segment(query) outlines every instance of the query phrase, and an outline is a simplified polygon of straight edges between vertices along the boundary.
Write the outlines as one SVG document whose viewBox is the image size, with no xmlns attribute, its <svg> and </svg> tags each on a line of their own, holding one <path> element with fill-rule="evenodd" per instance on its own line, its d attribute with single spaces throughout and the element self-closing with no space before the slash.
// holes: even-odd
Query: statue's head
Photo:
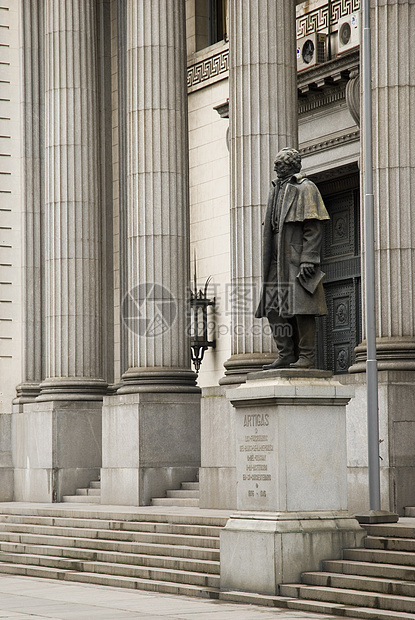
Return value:
<svg viewBox="0 0 415 620">
<path fill-rule="evenodd" d="M 290 174 L 298 173 L 301 169 L 301 157 L 300 153 L 296 149 L 289 147 L 285 147 L 279 151 L 274 162 L 274 169 L 277 173 L 278 177 L 282 179 L 286 177 Z"/>
</svg>

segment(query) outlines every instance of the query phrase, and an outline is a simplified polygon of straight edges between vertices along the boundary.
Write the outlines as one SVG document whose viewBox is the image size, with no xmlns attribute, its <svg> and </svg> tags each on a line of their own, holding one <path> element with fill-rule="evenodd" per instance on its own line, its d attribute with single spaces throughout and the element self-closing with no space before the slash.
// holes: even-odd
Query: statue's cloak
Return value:
<svg viewBox="0 0 415 620">
<path fill-rule="evenodd" d="M 263 248 L 263 283 L 260 302 L 255 314 L 256 318 L 266 317 L 271 309 L 277 310 L 281 316 L 288 318 L 300 314 L 306 314 L 319 316 L 328 314 L 321 278 L 313 294 L 306 290 L 297 277 L 301 263 L 311 263 L 315 265 L 315 277 L 318 281 L 321 273 L 320 267 L 324 220 L 330 219 L 319 191 L 313 182 L 302 175 L 293 175 L 280 191 L 284 191 L 279 220 L 279 232 L 274 233 L 271 220 L 278 196 L 278 182 L 273 182 L 270 190 L 264 223 Z"/>
</svg>

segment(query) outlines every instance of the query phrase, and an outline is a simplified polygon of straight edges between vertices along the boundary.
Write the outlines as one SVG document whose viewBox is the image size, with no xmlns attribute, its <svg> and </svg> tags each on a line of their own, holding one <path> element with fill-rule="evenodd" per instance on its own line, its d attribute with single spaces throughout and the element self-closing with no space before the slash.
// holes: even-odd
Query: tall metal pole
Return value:
<svg viewBox="0 0 415 620">
<path fill-rule="evenodd" d="M 364 203 L 365 241 L 365 288 L 367 355 L 366 369 L 367 375 L 367 411 L 369 484 L 370 510 L 380 510 L 380 479 L 379 446 L 378 386 L 376 347 L 375 278 L 374 214 L 373 175 L 372 146 L 372 105 L 371 82 L 371 41 L 370 18 L 370 0 L 363 0 L 363 49 L 362 66 L 363 88 L 363 148 L 364 170 Z"/>
</svg>

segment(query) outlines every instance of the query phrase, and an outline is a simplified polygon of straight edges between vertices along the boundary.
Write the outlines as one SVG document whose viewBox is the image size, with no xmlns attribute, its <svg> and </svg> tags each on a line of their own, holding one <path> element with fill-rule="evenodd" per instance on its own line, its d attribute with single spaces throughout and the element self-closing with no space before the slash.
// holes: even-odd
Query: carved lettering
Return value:
<svg viewBox="0 0 415 620">
<path fill-rule="evenodd" d="M 256 445 L 258 444 L 247 444 L 245 445 L 240 445 L 240 451 L 243 452 L 266 451 L 267 452 L 273 451 L 274 448 L 272 444 Z"/>
<path fill-rule="evenodd" d="M 267 414 L 252 414 L 250 415 L 245 415 L 244 418 L 244 427 L 269 426 L 269 415 Z"/>
<path fill-rule="evenodd" d="M 239 440 L 239 480 L 244 486 L 245 497 L 250 498 L 249 505 L 253 507 L 263 508 L 266 504 L 272 490 L 273 471 L 274 433 L 271 426 L 272 419 L 270 413 L 252 413 L 243 415 L 240 419 L 240 428 L 241 434 Z M 251 489 L 255 485 L 255 490 Z"/>
</svg>

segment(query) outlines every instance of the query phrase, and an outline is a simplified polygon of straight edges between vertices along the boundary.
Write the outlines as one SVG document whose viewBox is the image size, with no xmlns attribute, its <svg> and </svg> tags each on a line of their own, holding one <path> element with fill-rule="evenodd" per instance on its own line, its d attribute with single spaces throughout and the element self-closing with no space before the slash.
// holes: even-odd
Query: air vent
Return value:
<svg viewBox="0 0 415 620">
<path fill-rule="evenodd" d="M 327 60 L 327 35 L 323 33 L 313 33 L 308 36 L 297 40 L 297 70 L 300 71 L 324 62 Z"/>
<path fill-rule="evenodd" d="M 360 44 L 360 13 L 354 13 L 340 19 L 338 23 L 338 53 L 342 53 L 359 46 Z"/>
</svg>

